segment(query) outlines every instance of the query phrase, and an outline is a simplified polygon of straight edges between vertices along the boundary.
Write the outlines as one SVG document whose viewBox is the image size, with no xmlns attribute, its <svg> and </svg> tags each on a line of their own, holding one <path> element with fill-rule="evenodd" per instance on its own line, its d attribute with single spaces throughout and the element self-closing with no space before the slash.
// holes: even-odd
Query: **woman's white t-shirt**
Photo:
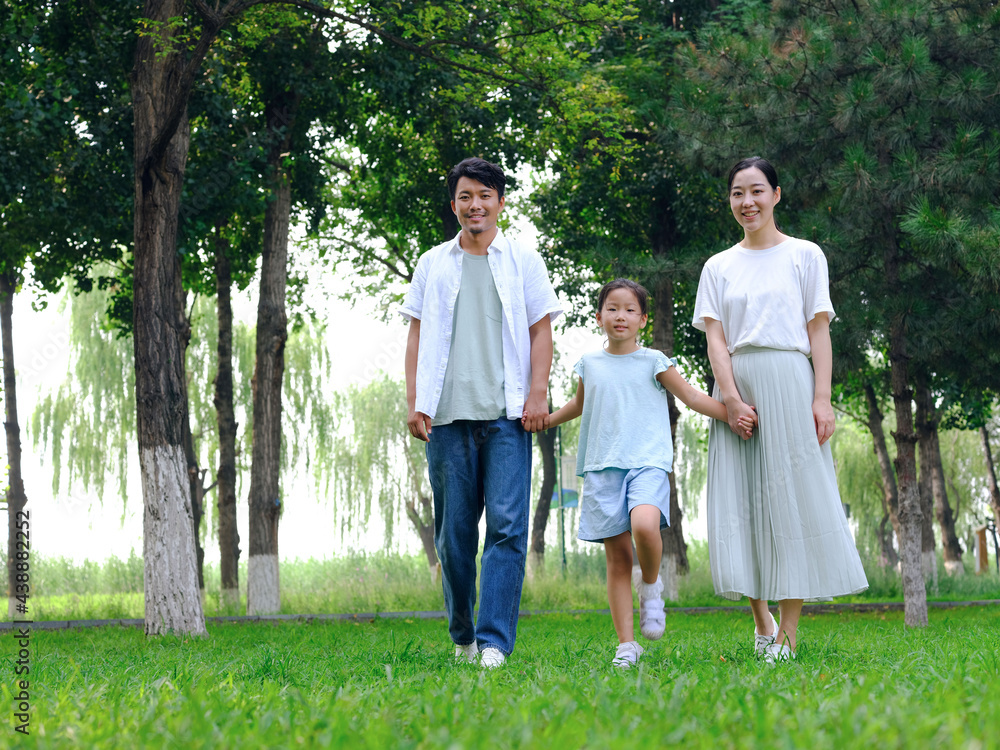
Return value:
<svg viewBox="0 0 1000 750">
<path fill-rule="evenodd" d="M 721 321 L 730 354 L 743 346 L 751 346 L 800 351 L 808 356 L 811 352 L 806 325 L 819 312 L 828 312 L 831 323 L 836 315 L 830 299 L 827 261 L 819 246 L 809 241 L 791 237 L 767 250 L 750 250 L 738 245 L 712 256 L 704 266 L 699 283 L 693 319 L 694 328 L 704 331 L 706 317 Z"/>
</svg>

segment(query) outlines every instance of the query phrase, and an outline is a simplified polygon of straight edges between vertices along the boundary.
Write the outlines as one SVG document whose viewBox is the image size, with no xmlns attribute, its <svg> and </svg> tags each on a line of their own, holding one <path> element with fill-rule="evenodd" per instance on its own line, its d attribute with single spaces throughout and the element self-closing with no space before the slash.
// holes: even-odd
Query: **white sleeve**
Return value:
<svg viewBox="0 0 1000 750">
<path fill-rule="evenodd" d="M 418 261 L 412 280 L 401 305 L 397 311 L 408 320 L 415 318 L 420 320 L 422 316 L 422 309 L 427 276 L 427 252 Z"/>
<path fill-rule="evenodd" d="M 803 301 L 803 312 L 808 324 L 819 312 L 827 312 L 831 322 L 836 318 L 829 292 L 829 285 L 828 264 L 825 256 L 820 250 L 813 259 L 806 267 L 801 280 Z"/>
<path fill-rule="evenodd" d="M 539 321 L 547 314 L 552 322 L 562 313 L 562 309 L 549 277 L 544 261 L 538 251 L 528 251 L 529 260 L 525 265 L 525 273 L 522 282 L 526 316 L 529 327 Z"/>
<path fill-rule="evenodd" d="M 716 273 L 709 262 L 703 267 L 698 286 L 692 324 L 697 330 L 706 331 L 705 318 L 710 318 L 721 321 L 721 314 L 722 306 L 720 301 Z"/>
</svg>

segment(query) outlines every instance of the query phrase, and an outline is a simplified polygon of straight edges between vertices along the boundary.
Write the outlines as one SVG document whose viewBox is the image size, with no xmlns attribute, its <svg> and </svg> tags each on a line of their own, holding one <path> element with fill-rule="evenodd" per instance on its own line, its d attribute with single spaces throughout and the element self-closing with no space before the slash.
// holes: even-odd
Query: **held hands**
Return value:
<svg viewBox="0 0 1000 750">
<path fill-rule="evenodd" d="M 525 430 L 531 432 L 537 432 L 548 428 L 549 417 L 549 413 L 547 401 L 544 395 L 533 397 L 529 393 L 529 396 L 525 403 L 521 423 Z"/>
<path fill-rule="evenodd" d="M 407 423 L 409 431 L 412 436 L 425 442 L 429 442 L 429 436 L 431 432 L 431 418 L 427 415 L 421 412 L 410 410 Z"/>
<path fill-rule="evenodd" d="M 755 407 L 749 406 L 741 400 L 726 404 L 728 415 L 728 419 L 731 430 L 740 437 L 745 440 L 749 439 L 753 433 L 753 429 L 758 423 L 758 419 Z"/>
</svg>

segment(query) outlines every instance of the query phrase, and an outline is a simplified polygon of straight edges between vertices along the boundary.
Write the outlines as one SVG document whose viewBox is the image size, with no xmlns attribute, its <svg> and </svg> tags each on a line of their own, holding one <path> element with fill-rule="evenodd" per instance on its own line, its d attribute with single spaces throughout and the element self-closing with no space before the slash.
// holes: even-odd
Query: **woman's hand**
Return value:
<svg viewBox="0 0 1000 750">
<path fill-rule="evenodd" d="M 741 400 L 732 399 L 726 402 L 726 406 L 729 425 L 732 431 L 744 440 L 748 439 L 752 436 L 753 426 L 757 424 L 757 416 L 754 408 L 748 405 Z"/>
<path fill-rule="evenodd" d="M 812 406 L 817 436 L 819 444 L 822 445 L 831 437 L 835 429 L 835 415 L 830 401 L 823 399 L 815 399 Z"/>
</svg>

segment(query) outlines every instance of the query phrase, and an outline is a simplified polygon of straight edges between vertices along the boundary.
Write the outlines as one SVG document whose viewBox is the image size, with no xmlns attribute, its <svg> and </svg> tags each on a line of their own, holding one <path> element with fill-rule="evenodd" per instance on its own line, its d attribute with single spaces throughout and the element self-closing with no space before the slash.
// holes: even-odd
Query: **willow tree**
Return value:
<svg viewBox="0 0 1000 750">
<path fill-rule="evenodd" d="M 854 329 L 873 351 L 886 351 L 894 410 L 905 625 L 913 627 L 927 624 L 926 592 L 920 566 L 922 514 L 917 483 L 916 436 L 913 417 L 914 357 L 919 357 L 922 337 L 935 329 L 931 321 L 951 304 L 924 294 L 936 273 L 979 274 L 997 266 L 995 204 L 998 176 L 996 126 L 1000 104 L 991 94 L 1000 86 L 1000 20 L 989 3 L 955 4 L 938 0 L 852 2 L 848 0 L 826 0 L 807 4 L 781 1 L 747 19 L 744 34 L 709 28 L 685 55 L 686 83 L 679 107 L 690 128 L 689 151 L 723 168 L 738 156 L 764 152 L 785 170 L 786 201 L 795 197 L 815 213 L 793 230 L 824 245 L 831 260 L 832 293 L 844 328 Z M 959 215 L 978 231 L 948 234 L 949 253 L 921 239 L 921 230 L 956 224 Z M 950 340 L 955 349 L 966 345 L 959 335 Z"/>
<path fill-rule="evenodd" d="M 96 494 L 101 502 L 116 496 L 124 506 L 130 501 L 126 480 L 136 438 L 134 375 L 128 355 L 132 347 L 130 335 L 114 325 L 107 315 L 109 293 L 97 290 L 68 297 L 70 363 L 66 378 L 53 392 L 44 394 L 31 417 L 30 431 L 35 447 L 49 454 L 53 468 L 53 491 L 57 493 L 75 483 Z M 332 427 L 331 361 L 321 327 L 304 319 L 291 334 L 287 352 L 289 389 L 283 409 L 289 418 L 282 469 L 290 473 L 308 473 L 322 464 L 315 447 Z M 214 299 L 197 299 L 189 313 L 193 339 L 186 352 L 185 377 L 188 384 L 190 425 L 197 466 L 212 466 L 221 449 L 216 410 L 217 353 L 219 332 L 211 309 Z M 232 342 L 234 420 L 248 426 L 234 435 L 234 490 L 241 491 L 241 477 L 246 477 L 252 414 L 251 381 L 254 363 L 254 328 L 238 321 L 233 325 Z M 199 527 L 197 532 L 203 539 L 219 533 L 222 527 L 221 508 L 218 515 L 208 515 L 212 528 Z M 202 473 L 197 479 L 204 492 L 217 487 L 218 476 Z"/>
<path fill-rule="evenodd" d="M 327 489 L 337 509 L 342 531 L 352 528 L 355 522 L 366 523 L 376 509 L 381 514 L 387 547 L 392 544 L 396 516 L 404 512 L 420 539 L 433 578 L 437 574 L 438 562 L 434 541 L 433 509 L 424 444 L 411 437 L 406 427 L 405 384 L 383 373 L 366 385 L 350 387 L 347 392 L 338 396 L 340 420 L 330 458 Z"/>
<path fill-rule="evenodd" d="M 987 480 L 987 488 L 995 524 L 1000 530 L 1000 487 L 998 483 L 990 432 L 988 425 L 984 424 L 979 429 Z"/>
</svg>

